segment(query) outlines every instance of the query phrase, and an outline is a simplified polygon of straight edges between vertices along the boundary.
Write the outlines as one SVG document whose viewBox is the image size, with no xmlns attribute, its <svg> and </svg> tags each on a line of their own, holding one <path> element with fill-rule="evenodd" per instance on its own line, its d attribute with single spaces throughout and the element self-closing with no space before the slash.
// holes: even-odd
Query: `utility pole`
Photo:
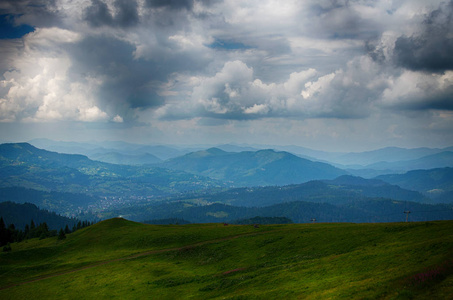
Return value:
<svg viewBox="0 0 453 300">
<path fill-rule="evenodd" d="M 408 217 L 411 212 L 412 211 L 404 211 L 404 212 L 406 215 L 406 222 L 408 222 Z"/>
<path fill-rule="evenodd" d="M 313 224 L 314 223 L 316 222 L 316 218 L 312 218 L 311 220 Z"/>
</svg>

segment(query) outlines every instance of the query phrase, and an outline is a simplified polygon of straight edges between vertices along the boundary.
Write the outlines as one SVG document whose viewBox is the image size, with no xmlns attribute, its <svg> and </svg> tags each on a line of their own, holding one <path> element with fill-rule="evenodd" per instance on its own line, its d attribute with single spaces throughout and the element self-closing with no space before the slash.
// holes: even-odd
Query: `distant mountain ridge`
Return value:
<svg viewBox="0 0 453 300">
<path fill-rule="evenodd" d="M 421 192 L 433 199 L 436 199 L 440 201 L 453 203 L 453 168 L 448 167 L 446 168 L 441 168 L 426 170 L 415 170 L 402 174 L 396 174 L 382 175 L 375 178 L 381 180 L 382 180 L 392 184 L 395 184 L 408 189 Z"/>
<path fill-rule="evenodd" d="M 441 209 L 441 213 L 420 214 L 418 219 L 448 218 L 451 214 L 451 205 L 430 205 L 434 202 L 449 202 L 442 199 L 434 201 L 427 197 L 426 190 L 422 193 L 404 188 L 405 180 L 416 185 L 433 183 L 425 186 L 435 190 L 444 189 L 448 193 L 453 182 L 450 168 L 421 173 L 409 173 L 408 178 L 390 178 L 383 177 L 368 179 L 352 176 L 342 170 L 325 163 L 311 161 L 283 151 L 268 150 L 229 152 L 217 148 L 195 151 L 166 161 L 156 166 L 136 166 L 112 164 L 92 160 L 83 155 L 62 154 L 39 149 L 27 143 L 0 144 L 0 201 L 26 202 L 25 198 L 31 198 L 35 204 L 67 214 L 63 207 L 69 207 L 74 211 L 84 211 L 85 215 L 98 218 L 122 215 L 140 218 L 134 220 L 167 219 L 176 218 L 194 222 L 207 222 L 228 221 L 243 218 L 282 216 L 297 222 L 306 222 L 309 216 L 328 222 L 353 221 L 361 222 L 382 221 L 401 221 L 404 209 L 423 211 Z M 77 199 L 80 193 L 86 196 Z M 112 202 L 116 205 L 108 207 Z"/>
<path fill-rule="evenodd" d="M 414 148 L 412 149 L 396 147 L 387 147 L 369 151 L 357 152 L 332 152 L 320 151 L 298 146 L 276 146 L 271 148 L 290 152 L 301 156 L 308 157 L 313 160 L 313 159 L 327 162 L 345 167 L 350 167 L 357 166 L 364 167 L 372 164 L 384 162 L 394 162 L 412 160 L 418 159 L 427 156 L 443 152 L 453 151 L 453 147 L 443 148 Z"/>
<path fill-rule="evenodd" d="M 382 162 L 376 163 L 366 166 L 366 167 L 370 169 L 381 170 L 406 171 L 421 169 L 431 169 L 447 167 L 453 167 L 453 151 L 445 151 L 425 156 L 411 160 L 404 160 L 393 162 Z"/>
<path fill-rule="evenodd" d="M 48 151 L 37 148 L 27 143 L 8 143 L 6 144 L 0 144 L 0 164 L 6 164 L 10 163 L 15 164 L 25 163 L 34 164 L 42 164 L 55 167 L 79 167 L 86 164 L 90 161 L 87 156 L 76 154 L 63 154 Z"/>
<path fill-rule="evenodd" d="M 192 149 L 193 148 L 188 149 L 162 145 L 153 145 L 135 144 L 123 142 L 108 142 L 110 141 L 96 143 L 92 142 L 70 142 L 56 141 L 45 139 L 35 139 L 28 142 L 38 148 L 45 149 L 49 151 L 55 151 L 60 153 L 77 154 L 82 154 L 91 158 L 94 156 L 109 153 L 117 153 L 125 155 L 142 155 L 147 153 L 155 156 L 161 160 L 165 160 L 171 158 L 183 155 L 187 153 L 192 152 L 200 148 Z"/>
<path fill-rule="evenodd" d="M 76 193 L 86 193 L 92 195 L 127 195 L 158 196 L 175 193 L 185 192 L 218 186 L 222 184 L 210 179 L 183 172 L 159 168 L 116 165 L 91 160 L 82 155 L 62 154 L 39 149 L 27 143 L 18 143 L 14 144 L 0 144 L 0 187 L 20 187 L 40 190 Z"/>
<path fill-rule="evenodd" d="M 91 142 L 70 142 L 54 141 L 46 139 L 34 139 L 29 142 L 39 148 L 61 153 L 82 154 L 92 158 L 92 155 L 98 155 L 111 152 L 118 153 L 125 155 L 141 155 L 148 153 L 157 157 L 162 160 L 165 160 L 178 157 L 188 153 L 204 150 L 214 147 L 227 152 L 238 152 L 251 151 L 253 152 L 266 149 L 273 149 L 276 151 L 285 151 L 306 159 L 327 163 L 343 169 L 358 169 L 363 170 L 374 164 L 380 170 L 384 170 L 384 164 L 390 164 L 388 169 L 391 173 L 393 163 L 416 160 L 428 156 L 437 154 L 443 152 L 453 152 L 453 147 L 441 148 L 411 148 L 387 147 L 369 151 L 357 152 L 332 152 L 317 150 L 299 146 L 258 145 L 236 144 L 225 144 L 208 146 L 204 145 L 183 146 L 167 145 L 156 145 L 136 144 L 117 141 Z M 374 173 L 372 171 L 365 173 L 363 171 L 354 173 L 360 176 Z M 426 166 L 425 169 L 445 166 Z M 403 170 L 415 169 L 405 166 Z M 373 175 L 383 174 L 381 171 Z"/>
<path fill-rule="evenodd" d="M 237 153 L 223 151 L 217 148 L 211 148 L 206 150 L 194 152 L 167 161 L 160 165 L 165 168 L 180 170 L 224 181 L 230 181 L 239 186 L 251 186 L 282 185 L 305 182 L 317 179 L 332 179 L 345 174 L 347 172 L 327 164 L 304 159 L 287 152 L 277 152 L 273 150 L 246 151 Z"/>
<path fill-rule="evenodd" d="M 386 162 L 393 162 L 411 160 L 417 159 L 426 156 L 439 153 L 441 152 L 448 151 L 449 148 L 444 149 L 422 148 L 418 148 L 410 149 L 395 147 L 387 147 L 385 148 L 379 149 L 371 151 L 367 151 L 358 153 L 349 153 L 345 154 L 340 157 L 341 163 L 346 165 L 350 164 L 369 165 L 373 163 Z"/>
<path fill-rule="evenodd" d="M 248 187 L 231 189 L 218 193 L 200 197 L 208 202 L 218 202 L 235 206 L 252 207 L 263 207 L 282 203 L 300 201 L 319 203 L 328 203 L 336 205 L 342 205 L 352 201 L 363 200 L 369 198 L 383 198 L 392 199 L 400 201 L 408 201 L 422 203 L 431 203 L 432 201 L 427 197 L 415 191 L 404 189 L 398 186 L 390 184 L 378 179 L 365 179 L 348 175 L 344 175 L 332 180 L 316 180 L 303 183 L 284 186 Z"/>
<path fill-rule="evenodd" d="M 154 155 L 148 153 L 133 155 L 129 155 L 123 154 L 116 152 L 109 152 L 107 153 L 99 153 L 91 155 L 90 156 L 91 159 L 109 163 L 113 164 L 132 165 L 143 165 L 160 163 L 163 161 Z"/>
</svg>

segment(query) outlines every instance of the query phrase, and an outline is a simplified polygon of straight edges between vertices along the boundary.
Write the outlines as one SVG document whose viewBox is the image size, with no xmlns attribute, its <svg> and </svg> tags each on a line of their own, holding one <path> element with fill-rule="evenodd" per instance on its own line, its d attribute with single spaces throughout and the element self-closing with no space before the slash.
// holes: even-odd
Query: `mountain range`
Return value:
<svg viewBox="0 0 453 300">
<path fill-rule="evenodd" d="M 404 210 L 420 211 L 412 216 L 422 220 L 450 218 L 453 188 L 453 168 L 411 171 L 404 174 L 391 174 L 368 179 L 351 175 L 346 171 L 323 162 L 309 160 L 285 151 L 266 150 L 232 152 L 216 148 L 195 151 L 151 165 L 133 165 L 135 154 L 130 154 L 124 164 L 115 164 L 92 160 L 85 155 L 57 153 L 37 148 L 27 143 L 0 144 L 0 202 L 11 201 L 19 203 L 30 202 L 40 207 L 65 215 L 95 220 L 123 215 L 138 221 L 158 219 L 182 219 L 192 222 L 208 222 L 227 221 L 257 217 L 285 217 L 297 222 L 309 222 L 308 215 L 326 222 L 364 222 L 399 221 Z M 231 150 L 240 150 L 242 146 L 224 147 Z M 128 155 L 119 156 L 114 156 L 117 160 Z M 439 153 L 431 156 L 443 155 Z"/>
<path fill-rule="evenodd" d="M 0 144 L 0 188 L 11 187 L 20 187 L 46 191 L 51 191 L 75 193 L 82 193 L 95 196 L 101 196 L 111 195 L 119 197 L 124 196 L 161 196 L 190 191 L 223 186 L 220 182 L 184 172 L 152 167 L 142 167 L 111 164 L 90 160 L 87 156 L 71 154 L 62 154 L 39 149 L 27 143 L 18 143 L 14 144 Z"/>
<path fill-rule="evenodd" d="M 251 187 L 237 188 L 231 189 L 217 193 L 200 196 L 196 196 L 197 200 L 202 200 L 208 203 L 221 203 L 235 206 L 252 207 L 261 207 L 284 203 L 299 201 L 318 203 L 328 203 L 336 205 L 340 204 L 342 205 L 351 201 L 366 200 L 369 198 L 380 198 L 393 199 L 399 201 L 408 201 L 422 203 L 432 203 L 433 201 L 429 198 L 416 191 L 407 190 L 396 185 L 392 185 L 381 180 L 375 179 L 365 179 L 348 175 L 344 175 L 332 180 L 315 180 L 300 184 L 281 186 Z M 191 196 L 179 199 L 185 201 L 192 200 Z"/>
<path fill-rule="evenodd" d="M 73 142 L 54 141 L 46 139 L 33 139 L 29 143 L 39 148 L 62 153 L 82 154 L 92 159 L 112 163 L 139 165 L 153 163 L 148 156 L 152 155 L 163 161 L 190 153 L 211 148 L 217 148 L 226 152 L 241 152 L 248 151 L 255 152 L 259 150 L 272 149 L 276 151 L 284 151 L 312 161 L 324 162 L 345 170 L 354 175 L 370 178 L 380 175 L 395 173 L 403 173 L 410 170 L 421 169 L 429 169 L 443 167 L 453 167 L 453 159 L 451 154 L 453 147 L 443 148 L 416 148 L 410 149 L 395 147 L 389 147 L 363 152 L 342 152 L 313 150 L 309 148 L 296 146 L 262 145 L 232 144 L 179 146 L 169 145 L 148 145 L 127 143 L 118 141 L 92 142 L 79 143 Z"/>
</svg>

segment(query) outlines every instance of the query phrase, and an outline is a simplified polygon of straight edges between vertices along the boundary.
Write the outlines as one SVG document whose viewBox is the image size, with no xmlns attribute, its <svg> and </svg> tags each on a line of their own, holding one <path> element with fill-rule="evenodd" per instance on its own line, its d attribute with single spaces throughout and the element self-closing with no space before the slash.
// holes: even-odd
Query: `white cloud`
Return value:
<svg viewBox="0 0 453 300">
<path fill-rule="evenodd" d="M 113 122 L 118 123 L 123 123 L 123 121 L 124 121 L 122 117 L 118 115 L 116 115 L 112 120 Z"/>
<path fill-rule="evenodd" d="M 247 107 L 249 108 L 244 109 L 244 113 L 247 114 L 267 114 L 269 111 L 269 109 L 267 105 L 265 104 L 255 104 L 251 107 Z"/>
<path fill-rule="evenodd" d="M 6 71 L 3 75 L 2 86 L 1 111 L 0 118 L 4 121 L 13 120 L 36 121 L 45 121 L 72 120 L 92 122 L 106 120 L 108 115 L 97 106 L 94 94 L 99 84 L 98 80 L 92 80 L 87 76 L 84 82 L 74 81 L 70 75 L 72 63 L 71 59 L 65 52 L 65 46 L 77 42 L 80 38 L 79 34 L 66 30 L 55 28 L 43 28 L 31 33 L 24 37 L 24 48 L 10 59 L 10 71 Z"/>
<path fill-rule="evenodd" d="M 170 1 L 159 7 L 150 7 L 147 1 L 120 1 L 58 0 L 40 7 L 24 6 L 22 2 L 4 7 L 17 15 L 17 23 L 35 26 L 35 31 L 15 41 L 0 41 L 2 57 L 0 65 L 0 122 L 45 122 L 65 120 L 84 122 L 101 122 L 117 128 L 130 123 L 163 124 L 160 132 L 188 132 L 190 127 L 209 136 L 222 127 L 226 136 L 234 136 L 234 130 L 240 131 L 238 124 L 264 136 L 268 131 L 277 134 L 293 126 L 289 132 L 295 136 L 302 132 L 307 136 L 319 134 L 333 138 L 358 129 L 341 124 L 359 124 L 364 131 L 367 119 L 375 125 L 389 115 L 401 117 L 384 121 L 393 126 L 379 129 L 393 138 L 403 138 L 417 116 L 423 119 L 423 126 L 442 132 L 451 125 L 453 83 L 452 69 L 433 74 L 408 67 L 396 59 L 395 42 L 404 35 L 412 43 L 418 37 L 425 37 L 427 22 L 443 1 L 370 1 L 283 1 L 269 0 L 189 2 Z M 102 16 L 102 3 L 106 4 L 108 14 Z M 447 5 L 443 5 L 443 15 L 450 16 Z M 274 128 L 262 131 L 257 126 L 270 126 Z M 295 125 L 294 120 L 300 120 L 302 125 Z"/>
<path fill-rule="evenodd" d="M 430 107 L 442 109 L 448 108 L 453 109 L 453 105 L 451 102 L 451 96 L 453 92 L 453 71 L 448 71 L 443 74 L 429 74 L 420 72 L 408 71 L 404 71 L 401 75 L 392 77 L 389 81 L 389 87 L 384 90 L 382 96 L 382 105 L 389 107 L 398 107 L 410 109 L 426 109 Z"/>
<path fill-rule="evenodd" d="M 304 99 L 307 99 L 315 97 L 324 89 L 328 88 L 331 82 L 335 77 L 335 73 L 331 73 L 320 77 L 315 81 L 312 82 L 312 81 L 305 83 L 305 89 L 300 92 L 302 93 L 300 93 Z"/>
</svg>

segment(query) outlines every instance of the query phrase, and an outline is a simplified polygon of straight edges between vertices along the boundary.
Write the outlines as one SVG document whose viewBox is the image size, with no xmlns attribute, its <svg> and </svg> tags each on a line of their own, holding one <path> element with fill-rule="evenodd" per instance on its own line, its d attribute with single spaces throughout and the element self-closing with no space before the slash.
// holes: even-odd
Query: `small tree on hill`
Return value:
<svg viewBox="0 0 453 300">
<path fill-rule="evenodd" d="M 58 240 L 64 240 L 66 237 L 66 235 L 63 229 L 61 228 L 58 235 Z"/>
</svg>

